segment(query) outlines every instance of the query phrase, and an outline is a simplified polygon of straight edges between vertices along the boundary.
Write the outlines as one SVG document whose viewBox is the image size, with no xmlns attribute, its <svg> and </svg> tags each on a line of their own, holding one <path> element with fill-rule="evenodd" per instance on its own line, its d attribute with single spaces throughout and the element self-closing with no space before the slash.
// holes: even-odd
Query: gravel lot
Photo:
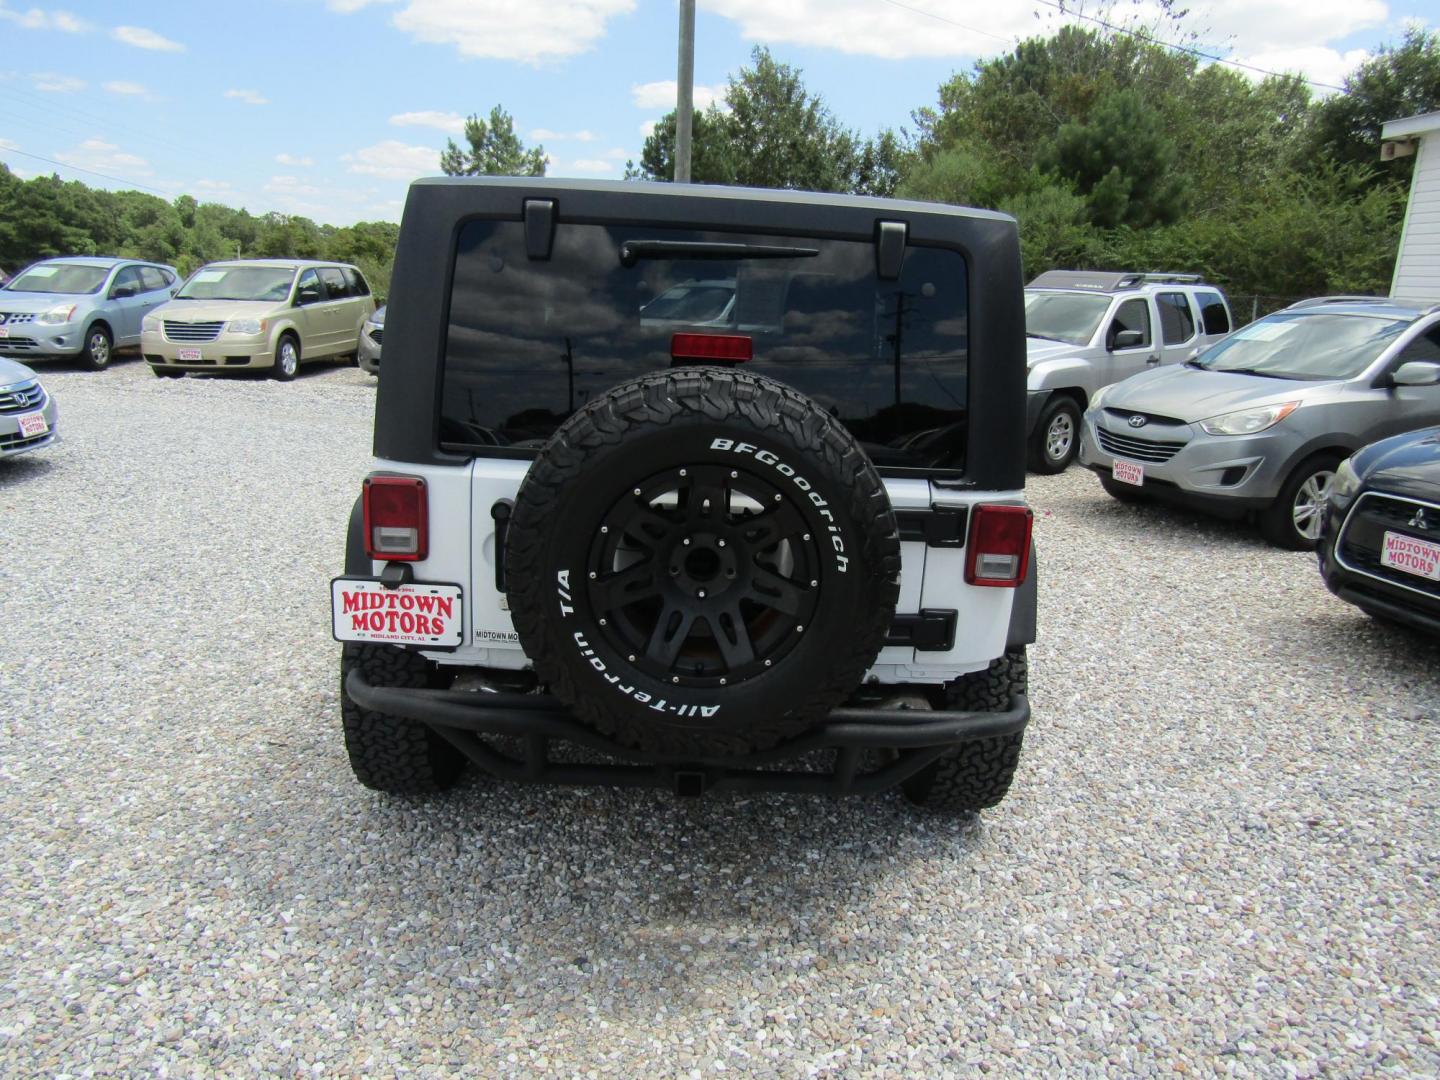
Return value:
<svg viewBox="0 0 1440 1080">
<path fill-rule="evenodd" d="M 256 379 L 160 381 L 132 359 L 101 375 L 41 370 L 62 411 L 60 447 L 0 463 L 4 557 L 0 649 L 0 1073 L 418 1073 L 881 1075 L 995 1072 L 1434 1075 L 1440 1068 L 1440 803 L 1437 645 L 1373 622 L 1326 594 L 1310 556 L 1272 551 L 1244 527 L 1110 501 L 1083 471 L 1032 482 L 1042 556 L 1041 641 L 1031 650 L 1034 721 L 1011 799 L 975 824 L 913 815 L 900 801 L 734 796 L 682 804 L 658 793 L 501 787 L 475 777 L 444 798 L 414 803 L 374 795 L 352 782 L 338 732 L 337 650 L 328 632 L 328 579 L 342 567 L 344 523 L 368 461 L 373 382 L 355 369 L 308 369 L 289 386 Z"/>
</svg>

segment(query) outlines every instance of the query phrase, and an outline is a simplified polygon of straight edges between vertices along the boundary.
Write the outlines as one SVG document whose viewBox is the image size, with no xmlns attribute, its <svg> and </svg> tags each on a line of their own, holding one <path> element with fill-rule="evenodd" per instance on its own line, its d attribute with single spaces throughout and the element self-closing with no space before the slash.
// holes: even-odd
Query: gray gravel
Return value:
<svg viewBox="0 0 1440 1080">
<path fill-rule="evenodd" d="M 155 380 L 133 360 L 106 373 L 44 372 L 62 408 L 62 446 L 0 464 L 0 608 L 0 1074 L 469 1074 L 918 1075 L 956 1073 L 1418 1075 L 1440 1072 L 1440 966 L 1437 646 L 1370 620 L 1326 594 L 1309 556 L 1269 550 L 1248 530 L 1172 511 L 1116 505 L 1080 470 L 1032 483 L 1042 555 L 1041 642 L 1032 649 L 1034 721 L 1012 798 L 974 824 L 912 815 L 895 796 L 866 802 L 742 796 L 682 805 L 655 793 L 507 788 L 476 778 L 445 798 L 415 803 L 376 796 L 351 781 L 338 733 L 337 648 L 328 636 L 328 579 L 341 567 L 344 523 L 368 459 L 372 380 L 354 369 L 321 369 L 288 386 L 260 380 Z"/>
</svg>

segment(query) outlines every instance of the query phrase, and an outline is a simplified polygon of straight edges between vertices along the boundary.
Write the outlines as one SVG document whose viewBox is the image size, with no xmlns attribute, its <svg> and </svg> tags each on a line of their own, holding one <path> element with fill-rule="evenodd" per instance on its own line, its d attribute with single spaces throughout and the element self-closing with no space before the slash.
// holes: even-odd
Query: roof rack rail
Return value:
<svg viewBox="0 0 1440 1080">
<path fill-rule="evenodd" d="M 1370 295 L 1336 295 L 1310 298 L 1299 301 L 1287 306 L 1286 310 L 1342 303 L 1394 303 L 1393 298 Z"/>
<path fill-rule="evenodd" d="M 1139 275 L 1141 280 L 1147 283 L 1162 283 L 1189 284 L 1200 283 L 1203 279 L 1203 275 L 1187 273 L 1155 272 L 1150 272 Z"/>
</svg>

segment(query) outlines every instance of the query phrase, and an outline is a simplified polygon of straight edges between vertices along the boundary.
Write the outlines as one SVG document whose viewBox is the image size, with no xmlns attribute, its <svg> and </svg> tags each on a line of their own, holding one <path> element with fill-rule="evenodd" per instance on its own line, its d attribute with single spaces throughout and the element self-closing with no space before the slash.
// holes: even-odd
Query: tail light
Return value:
<svg viewBox="0 0 1440 1080">
<path fill-rule="evenodd" d="M 671 355 L 673 360 L 725 360 L 739 362 L 747 362 L 753 358 L 753 342 L 751 337 L 744 335 L 728 335 L 685 333 L 672 334 Z"/>
<path fill-rule="evenodd" d="M 980 586 L 1017 587 L 1025 578 L 1031 542 L 1032 512 L 1024 506 L 983 504 L 976 507 L 972 515 L 964 578 L 968 584 Z"/>
<path fill-rule="evenodd" d="M 403 476 L 371 476 L 364 481 L 363 514 L 367 553 L 376 560 L 422 561 L 428 555 L 428 513 L 426 485 L 422 478 Z"/>
</svg>

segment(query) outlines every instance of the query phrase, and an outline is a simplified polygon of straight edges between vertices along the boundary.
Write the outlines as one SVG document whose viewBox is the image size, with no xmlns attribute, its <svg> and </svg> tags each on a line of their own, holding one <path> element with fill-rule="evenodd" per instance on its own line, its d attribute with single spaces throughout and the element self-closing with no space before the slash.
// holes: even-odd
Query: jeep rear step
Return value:
<svg viewBox="0 0 1440 1080">
<path fill-rule="evenodd" d="M 1031 715 L 1027 697 L 1012 696 L 1008 709 L 1000 712 L 859 707 L 838 707 L 821 726 L 771 749 L 723 759 L 677 760 L 642 752 L 615 742 L 571 718 L 557 699 L 545 694 L 496 693 L 374 686 L 356 669 L 345 680 L 345 692 L 359 707 L 427 724 L 484 771 L 509 782 L 666 788 L 681 796 L 697 796 L 711 790 L 760 791 L 842 795 L 874 794 L 894 788 L 938 759 L 950 746 L 974 740 L 1015 735 L 1023 731 Z M 547 758 L 550 740 L 564 740 L 635 764 L 555 763 Z M 835 751 L 829 772 L 777 771 L 764 768 L 818 750 Z M 483 736 L 507 736 L 523 740 L 523 758 L 512 757 L 490 744 Z M 866 750 L 896 751 L 895 759 L 870 772 L 859 772 Z"/>
</svg>

